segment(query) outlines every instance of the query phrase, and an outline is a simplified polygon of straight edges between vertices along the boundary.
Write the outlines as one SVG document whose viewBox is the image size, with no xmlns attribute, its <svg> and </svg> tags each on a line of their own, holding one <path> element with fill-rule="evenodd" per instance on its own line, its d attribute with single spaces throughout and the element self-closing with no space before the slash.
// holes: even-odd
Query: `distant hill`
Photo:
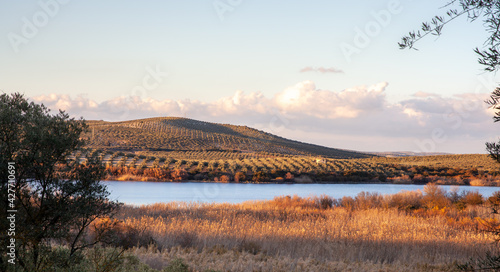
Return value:
<svg viewBox="0 0 500 272">
<path fill-rule="evenodd" d="M 417 152 L 405 151 L 401 151 L 399 152 L 368 152 L 371 154 L 384 157 L 399 157 L 418 156 L 428 156 L 447 155 L 451 155 L 450 153 L 438 152 Z"/>
<path fill-rule="evenodd" d="M 121 150 L 177 151 L 210 150 L 219 150 L 237 152 L 263 152 L 296 155 L 323 156 L 333 158 L 365 158 L 373 155 L 352 151 L 332 148 L 291 140 L 245 126 L 240 126 L 199 121 L 187 118 L 169 117 L 161 117 L 118 122 L 94 121 L 86 121 L 91 130 L 84 137 L 88 139 L 88 146 L 94 148 Z"/>
</svg>

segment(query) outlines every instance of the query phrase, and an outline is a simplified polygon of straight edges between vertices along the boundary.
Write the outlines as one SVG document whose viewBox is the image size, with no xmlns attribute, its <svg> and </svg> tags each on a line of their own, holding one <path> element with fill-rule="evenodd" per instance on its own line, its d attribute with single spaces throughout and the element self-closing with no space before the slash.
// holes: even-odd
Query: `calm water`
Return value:
<svg viewBox="0 0 500 272">
<path fill-rule="evenodd" d="M 381 184 L 233 184 L 211 183 L 196 183 L 192 182 L 182 183 L 160 182 L 104 181 L 111 193 L 110 198 L 128 204 L 136 205 L 149 204 L 160 202 L 183 201 L 217 202 L 220 203 L 224 202 L 235 203 L 251 200 L 268 200 L 272 199 L 276 196 L 287 195 L 296 195 L 304 197 L 324 194 L 336 198 L 340 198 L 344 196 L 355 196 L 360 192 L 377 192 L 383 194 L 392 194 L 397 193 L 403 190 L 409 191 L 414 190 L 423 189 L 424 185 L 403 185 Z M 482 187 L 458 186 L 459 192 L 464 191 L 477 191 L 486 197 L 491 195 L 496 191 L 500 191 L 500 187 Z M 441 186 L 446 190 L 450 190 L 452 186 Z"/>
</svg>

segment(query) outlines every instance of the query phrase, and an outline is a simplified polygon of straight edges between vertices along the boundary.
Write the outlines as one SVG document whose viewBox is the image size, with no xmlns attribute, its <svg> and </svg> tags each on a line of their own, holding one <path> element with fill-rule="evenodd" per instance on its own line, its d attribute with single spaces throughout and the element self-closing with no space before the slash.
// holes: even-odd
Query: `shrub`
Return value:
<svg viewBox="0 0 500 272">
<path fill-rule="evenodd" d="M 499 209 L 500 209 L 500 191 L 498 191 L 493 194 L 493 195 L 488 198 L 488 203 L 492 210 L 493 215 L 494 214 L 497 214 Z"/>
<path fill-rule="evenodd" d="M 442 209 L 442 208 L 451 206 L 451 202 L 446 196 L 446 192 L 439 186 L 433 183 L 427 184 L 429 185 L 424 186 L 424 192 L 425 194 L 422 200 L 424 206 L 425 206 L 430 209 L 436 208 L 438 209 Z"/>
<path fill-rule="evenodd" d="M 231 179 L 229 175 L 222 175 L 219 179 L 219 181 L 223 183 L 227 183 L 230 182 Z"/>
<path fill-rule="evenodd" d="M 353 210 L 355 207 L 355 202 L 354 198 L 353 198 L 349 196 L 344 196 L 340 201 L 340 206 L 341 206 L 349 210 Z"/>
<path fill-rule="evenodd" d="M 373 192 L 375 193 L 365 192 L 360 192 L 356 197 L 354 200 L 355 202 L 355 207 L 359 209 L 368 209 L 373 208 L 380 207 L 382 202 L 383 198 L 379 193 Z"/>
<path fill-rule="evenodd" d="M 464 203 L 468 205 L 479 205 L 483 204 L 484 201 L 482 195 L 478 192 L 473 192 L 469 191 L 464 194 L 463 199 Z"/>
<path fill-rule="evenodd" d="M 328 209 L 333 207 L 336 200 L 326 195 L 321 195 L 320 197 L 315 199 L 317 204 L 319 208 L 324 209 Z"/>
<path fill-rule="evenodd" d="M 386 205 L 390 208 L 397 208 L 401 210 L 416 210 L 422 206 L 422 199 L 423 195 L 421 191 L 417 190 L 418 191 L 404 191 L 397 194 L 386 196 Z"/>
<path fill-rule="evenodd" d="M 173 171 L 172 170 L 171 176 L 173 180 L 186 180 L 188 178 L 188 174 L 186 170 L 181 168 L 178 168 Z"/>
</svg>

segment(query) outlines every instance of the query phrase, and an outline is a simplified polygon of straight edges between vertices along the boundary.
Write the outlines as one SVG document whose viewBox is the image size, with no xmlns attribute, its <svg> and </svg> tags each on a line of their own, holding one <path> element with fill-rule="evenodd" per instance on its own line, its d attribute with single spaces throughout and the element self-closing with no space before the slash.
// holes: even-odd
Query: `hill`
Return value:
<svg viewBox="0 0 500 272">
<path fill-rule="evenodd" d="M 384 157 L 401 157 L 420 156 L 429 156 L 446 155 L 450 155 L 450 153 L 438 152 L 421 152 L 403 151 L 393 152 L 395 151 L 390 151 L 388 152 L 368 152 L 371 154 Z"/>
<path fill-rule="evenodd" d="M 287 139 L 262 131 L 245 126 L 204 122 L 186 118 L 170 117 L 161 117 L 117 122 L 95 121 L 87 121 L 91 131 L 84 136 L 88 139 L 88 146 L 92 148 L 135 151 L 225 151 L 245 153 L 271 153 L 292 155 L 321 156 L 333 158 L 365 158 L 373 156 L 354 151 L 331 148 Z"/>
</svg>

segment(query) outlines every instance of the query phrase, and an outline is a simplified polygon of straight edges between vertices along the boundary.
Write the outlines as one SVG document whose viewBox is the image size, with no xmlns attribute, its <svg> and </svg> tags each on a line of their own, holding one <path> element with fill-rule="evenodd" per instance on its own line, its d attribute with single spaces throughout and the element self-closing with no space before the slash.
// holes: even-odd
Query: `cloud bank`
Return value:
<svg viewBox="0 0 500 272">
<path fill-rule="evenodd" d="M 195 100 L 157 100 L 149 97 L 129 96 L 121 96 L 99 103 L 83 96 L 71 97 L 67 95 L 50 94 L 31 98 L 37 102 L 42 103 L 53 110 L 61 109 L 76 117 L 82 116 L 88 120 L 103 120 L 114 121 L 163 116 L 180 116 L 207 121 L 252 126 L 284 137 L 333 147 L 366 151 L 404 151 L 470 153 L 484 153 L 484 141 L 495 141 L 498 129 L 492 121 L 492 113 L 483 102 L 489 94 L 464 94 L 448 97 L 420 92 L 408 99 L 396 102 L 389 102 L 386 98 L 386 89 L 389 83 L 383 82 L 369 86 L 360 86 L 338 91 L 323 90 L 316 87 L 312 81 L 303 81 L 280 92 L 269 98 L 259 92 L 247 93 L 239 90 L 231 96 L 221 98 L 213 102 L 203 102 Z"/>
</svg>

